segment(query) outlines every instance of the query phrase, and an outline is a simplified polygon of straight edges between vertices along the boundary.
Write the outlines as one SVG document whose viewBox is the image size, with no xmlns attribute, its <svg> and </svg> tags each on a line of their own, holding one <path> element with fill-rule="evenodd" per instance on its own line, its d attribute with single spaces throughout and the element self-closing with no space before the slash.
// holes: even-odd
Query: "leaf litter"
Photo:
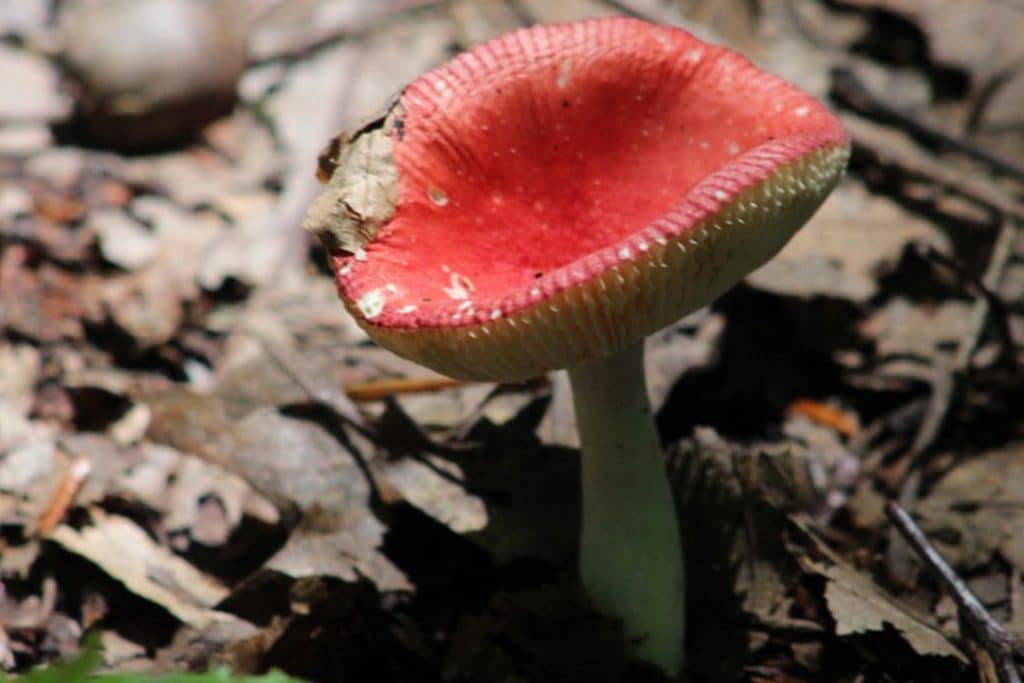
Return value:
<svg viewBox="0 0 1024 683">
<path fill-rule="evenodd" d="M 1024 620 L 1020 453 L 1020 272 L 1024 139 L 1020 132 L 1024 80 L 1015 43 L 1024 13 L 1000 1 L 911 3 L 879 0 L 705 3 L 636 0 L 387 2 L 279 0 L 246 11 L 248 61 L 234 110 L 172 145 L 123 156 L 77 129 L 76 91 L 62 71 L 59 3 L 38 0 L 0 9 L 3 71 L 23 85 L 0 98 L 0 665 L 13 671 L 74 655 L 88 629 L 101 631 L 109 668 L 150 672 L 228 665 L 255 674 L 274 666 L 310 680 L 658 680 L 626 655 L 616 624 L 591 611 L 574 580 L 578 502 L 575 421 L 562 375 L 518 386 L 452 385 L 372 347 L 344 311 L 298 223 L 315 190 L 314 159 L 324 141 L 385 101 L 402 84 L 459 50 L 521 25 L 628 12 L 729 42 L 837 108 L 856 141 L 849 174 L 812 223 L 776 258 L 727 297 L 649 340 L 650 390 L 674 475 L 690 558 L 690 680 L 996 680 L 983 646 L 959 627 L 955 607 L 891 532 L 882 508 L 897 497 L 994 616 L 1019 636 Z M 1008 233 L 1011 257 L 1001 265 L 994 245 Z"/>
</svg>

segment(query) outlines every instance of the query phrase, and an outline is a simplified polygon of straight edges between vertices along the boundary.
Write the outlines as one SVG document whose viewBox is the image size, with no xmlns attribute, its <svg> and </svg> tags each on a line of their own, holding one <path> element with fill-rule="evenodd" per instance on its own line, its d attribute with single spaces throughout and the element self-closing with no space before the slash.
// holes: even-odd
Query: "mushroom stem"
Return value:
<svg viewBox="0 0 1024 683">
<path fill-rule="evenodd" d="M 595 359 L 569 369 L 582 450 L 582 526 L 580 569 L 583 586 L 599 609 L 622 619 L 626 637 L 638 640 L 637 655 L 659 666 L 671 676 L 677 673 L 682 665 L 684 624 L 684 567 L 676 510 L 666 474 L 660 444 L 649 405 L 643 367 L 643 342 L 606 357 Z"/>
</svg>

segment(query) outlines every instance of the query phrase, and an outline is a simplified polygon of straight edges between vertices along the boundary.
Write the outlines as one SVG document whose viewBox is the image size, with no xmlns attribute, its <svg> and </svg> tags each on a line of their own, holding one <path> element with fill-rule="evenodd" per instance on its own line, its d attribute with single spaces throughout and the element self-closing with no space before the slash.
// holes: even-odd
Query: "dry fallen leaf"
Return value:
<svg viewBox="0 0 1024 683">
<path fill-rule="evenodd" d="M 387 528 L 378 519 L 368 512 L 353 515 L 342 520 L 316 509 L 307 510 L 300 526 L 292 532 L 286 545 L 267 561 L 265 568 L 281 572 L 293 578 L 332 576 L 351 583 L 365 577 L 373 581 L 379 591 L 411 590 L 413 586 L 402 572 L 378 550 Z"/>
<path fill-rule="evenodd" d="M 449 527 L 458 534 L 482 530 L 487 524 L 487 511 L 482 500 L 466 491 L 463 474 L 456 464 L 434 456 L 425 456 L 423 462 L 407 456 L 384 466 L 384 472 L 388 481 L 407 501 Z"/>
<path fill-rule="evenodd" d="M 800 561 L 805 570 L 821 575 L 827 579 L 825 598 L 836 625 L 836 634 L 842 636 L 881 631 L 888 625 L 894 628 L 919 655 L 952 657 L 967 664 L 967 657 L 932 622 L 930 618 L 915 613 L 912 608 L 899 602 L 887 593 L 866 575 L 844 564 L 834 564 L 814 561 L 804 556 Z"/>
<path fill-rule="evenodd" d="M 68 551 L 87 559 L 124 585 L 129 591 L 162 607 L 182 621 L 197 628 L 203 628 L 219 621 L 236 621 L 234 616 L 214 610 L 214 606 L 229 594 L 226 588 L 156 542 L 130 519 L 117 515 L 111 515 L 93 507 L 90 511 L 90 523 L 79 530 L 67 525 L 58 526 L 49 537 Z"/>
<path fill-rule="evenodd" d="M 35 347 L 23 344 L 12 344 L 0 341 L 0 402 L 6 403 L 9 408 L 25 416 L 32 404 L 34 387 L 40 371 L 41 361 L 40 353 Z"/>
<path fill-rule="evenodd" d="M 5 87 L 0 90 L 0 120 L 28 120 L 55 121 L 65 118 L 70 110 L 70 100 L 59 89 L 57 70 L 52 62 L 41 56 L 5 44 L 0 46 L 0 73 L 5 73 Z"/>
<path fill-rule="evenodd" d="M 966 301 L 948 300 L 929 306 L 917 304 L 904 297 L 895 297 L 876 309 L 863 323 L 860 330 L 867 336 L 876 340 L 876 352 L 879 357 L 893 356 L 929 358 L 944 349 L 951 349 L 970 329 L 972 322 L 971 303 Z"/>
<path fill-rule="evenodd" d="M 379 550 L 386 528 L 370 511 L 370 485 L 355 458 L 326 430 L 315 422 L 282 415 L 275 408 L 255 411 L 233 425 L 230 431 L 230 468 L 279 505 L 291 504 L 299 509 L 302 519 L 286 545 L 266 565 L 295 577 L 318 575 L 337 576 L 345 580 L 354 580 L 360 574 L 376 582 L 382 591 L 409 587 L 403 575 Z"/>
<path fill-rule="evenodd" d="M 928 496 L 918 503 L 916 513 L 920 524 L 954 567 L 972 569 L 988 563 L 996 553 L 1019 570 L 1024 570 L 1024 535 L 1020 531 L 1024 526 L 1024 442 L 1015 442 L 998 450 L 978 455 L 959 464 L 937 483 Z"/>
<path fill-rule="evenodd" d="M 803 230 L 799 231 L 779 255 L 749 276 L 748 280 L 753 286 L 771 292 L 808 298 L 823 295 L 863 302 L 878 292 L 877 270 L 887 264 L 895 264 L 905 246 L 912 242 L 932 245 L 945 251 L 948 246 L 947 240 L 927 221 L 907 211 L 894 201 L 879 195 L 869 193 L 861 184 L 845 179 Z"/>
</svg>

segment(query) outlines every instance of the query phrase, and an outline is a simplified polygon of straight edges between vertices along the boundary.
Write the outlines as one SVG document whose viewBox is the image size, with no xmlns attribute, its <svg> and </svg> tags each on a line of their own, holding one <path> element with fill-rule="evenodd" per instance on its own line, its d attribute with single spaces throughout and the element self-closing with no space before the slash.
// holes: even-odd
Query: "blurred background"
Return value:
<svg viewBox="0 0 1024 683">
<path fill-rule="evenodd" d="M 89 632 L 103 645 L 101 668 L 150 674 L 226 665 L 257 674 L 274 667 L 314 681 L 567 681 L 660 680 L 629 656 L 615 623 L 591 611 L 575 583 L 578 456 L 570 397 L 561 373 L 515 387 L 455 383 L 375 348 L 343 310 L 319 250 L 298 227 L 316 191 L 317 155 L 332 136 L 373 114 L 409 80 L 465 49 L 518 27 L 619 14 L 676 26 L 736 49 L 821 99 L 840 115 L 854 141 L 850 171 L 834 194 L 782 254 L 721 300 L 648 340 L 648 379 L 690 546 L 688 676 L 692 681 L 1003 681 L 1024 627 L 1024 392 L 1020 373 L 1024 284 L 1024 2 L 1006 0 L 0 0 L 0 668 L 9 672 L 75 656 Z M 887 500 L 900 500 L 968 585 L 1008 639 L 1001 650 L 958 618 L 958 606 L 885 519 Z"/>
</svg>

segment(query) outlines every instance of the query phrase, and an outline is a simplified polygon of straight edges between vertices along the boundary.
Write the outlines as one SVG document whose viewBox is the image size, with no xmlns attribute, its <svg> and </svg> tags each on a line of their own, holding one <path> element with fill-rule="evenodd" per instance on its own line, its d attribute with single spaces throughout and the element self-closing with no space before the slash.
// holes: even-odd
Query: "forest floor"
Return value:
<svg viewBox="0 0 1024 683">
<path fill-rule="evenodd" d="M 373 346 L 343 310 L 321 253 L 298 227 L 314 193 L 317 152 L 337 130 L 352 126 L 410 80 L 460 51 L 518 26 L 623 13 L 682 27 L 733 47 L 812 93 L 838 113 L 854 139 L 850 171 L 821 210 L 780 255 L 719 301 L 648 340 L 648 378 L 683 522 L 689 562 L 687 680 L 717 682 L 1007 681 L 1024 620 L 1024 153 L 1024 5 L 1014 0 L 708 0 L 500 0 L 261 0 L 243 25 L 246 62 L 234 108 L 188 141 L 156 151 L 115 151 L 121 130 L 83 130 L 62 64 L 68 51 L 56 1 L 19 0 L 0 4 L 0 353 L 0 667 L 11 672 L 74 655 L 88 633 L 97 634 L 107 670 L 161 672 L 226 665 L 246 673 L 278 668 L 311 681 L 657 681 L 660 676 L 629 658 L 616 623 L 592 611 L 574 579 L 578 513 L 578 452 L 569 391 L 561 373 L 515 386 L 453 383 Z M 902 531 L 923 533 L 977 598 L 973 609 L 939 580 L 886 514 L 888 500 L 910 512 Z"/>
</svg>

